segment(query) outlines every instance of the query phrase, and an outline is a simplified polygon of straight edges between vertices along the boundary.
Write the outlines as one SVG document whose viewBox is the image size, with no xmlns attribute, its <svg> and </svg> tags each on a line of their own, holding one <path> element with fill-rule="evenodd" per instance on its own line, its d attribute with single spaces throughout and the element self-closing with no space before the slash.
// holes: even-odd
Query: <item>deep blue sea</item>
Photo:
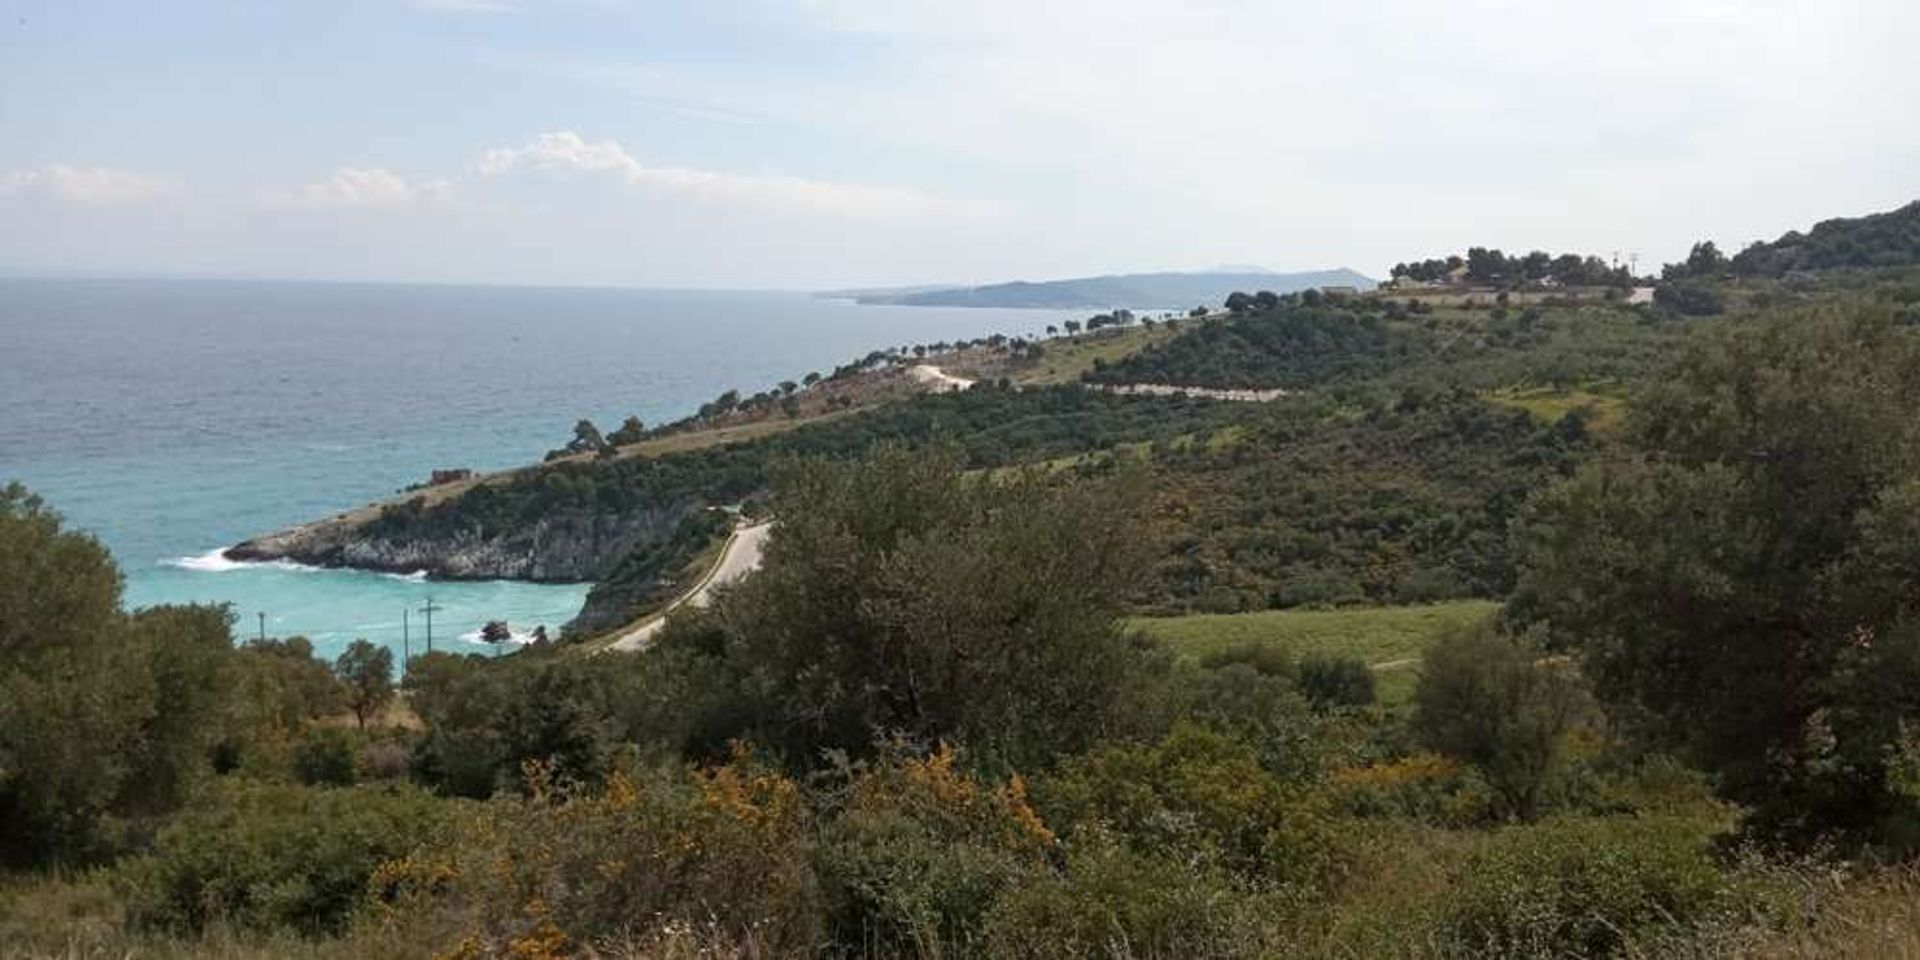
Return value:
<svg viewBox="0 0 1920 960">
<path fill-rule="evenodd" d="M 481 651 L 477 630 L 488 619 L 505 619 L 519 632 L 541 623 L 553 630 L 577 612 L 587 586 L 434 582 L 392 575 L 222 561 L 217 551 L 241 539 L 384 497 L 442 467 L 499 468 L 532 462 L 566 440 L 582 415 L 609 429 L 630 413 L 652 423 L 677 418 L 729 387 L 748 392 L 888 346 L 995 333 L 1035 333 L 1061 315 L 1042 311 L 861 306 L 802 294 L 252 281 L 0 279 L 0 483 L 17 478 L 112 549 L 125 575 L 128 607 L 187 601 L 231 603 L 237 635 L 267 634 L 308 636 L 329 657 L 358 636 L 401 649 L 403 613 L 433 600 L 435 647 Z M 409 633 L 414 653 L 424 646 L 422 616 L 414 612 Z"/>
</svg>

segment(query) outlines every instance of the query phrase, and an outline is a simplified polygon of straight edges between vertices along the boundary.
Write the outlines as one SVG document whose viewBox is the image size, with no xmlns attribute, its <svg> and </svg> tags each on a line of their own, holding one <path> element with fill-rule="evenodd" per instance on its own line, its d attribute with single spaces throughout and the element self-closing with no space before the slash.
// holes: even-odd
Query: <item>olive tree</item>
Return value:
<svg viewBox="0 0 1920 960">
<path fill-rule="evenodd" d="M 1873 837 L 1913 815 L 1915 798 L 1896 760 L 1913 752 L 1906 730 L 1920 715 L 1920 350 L 1912 331 L 1895 325 L 1884 307 L 1860 302 L 1775 316 L 1700 339 L 1632 406 L 1626 454 L 1597 463 L 1535 500 L 1521 532 L 1522 580 L 1509 612 L 1516 620 L 1540 622 L 1582 655 L 1599 692 L 1619 720 L 1649 737 L 1681 748 L 1716 777 L 1725 796 L 1754 806 L 1751 826 L 1775 838 L 1809 840 L 1836 832 Z"/>
<path fill-rule="evenodd" d="M 1007 477 L 965 472 L 952 452 L 917 453 L 886 447 L 862 463 L 795 463 L 782 476 L 773 498 L 776 521 L 761 570 L 715 601 L 711 615 L 668 630 L 662 645 L 694 645 L 719 653 L 742 680 L 755 738 L 804 761 L 825 749 L 864 750 L 880 735 L 900 735 L 923 742 L 964 740 L 976 753 L 1024 765 L 1088 745 L 1126 719 L 1119 708 L 1144 654 L 1123 630 L 1123 599 L 1148 570 L 1144 523 L 1145 487 L 1138 475 L 1079 481 L 1032 472 Z"/>
</svg>

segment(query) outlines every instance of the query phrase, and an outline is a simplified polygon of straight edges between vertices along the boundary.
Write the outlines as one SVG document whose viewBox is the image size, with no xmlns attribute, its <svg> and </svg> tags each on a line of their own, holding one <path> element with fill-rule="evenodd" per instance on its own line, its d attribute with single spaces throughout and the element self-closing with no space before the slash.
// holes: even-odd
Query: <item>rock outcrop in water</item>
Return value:
<svg viewBox="0 0 1920 960">
<path fill-rule="evenodd" d="M 490 530 L 478 524 L 449 531 L 391 537 L 370 532 L 375 511 L 365 511 L 292 527 L 243 542 L 225 551 L 226 558 L 241 561 L 290 560 L 311 565 L 406 573 L 424 570 L 434 578 L 459 580 L 510 579 L 540 582 L 578 582 L 599 580 L 636 547 L 669 538 L 688 509 L 662 508 L 599 514 L 571 512 L 551 514 L 529 525 Z"/>
</svg>

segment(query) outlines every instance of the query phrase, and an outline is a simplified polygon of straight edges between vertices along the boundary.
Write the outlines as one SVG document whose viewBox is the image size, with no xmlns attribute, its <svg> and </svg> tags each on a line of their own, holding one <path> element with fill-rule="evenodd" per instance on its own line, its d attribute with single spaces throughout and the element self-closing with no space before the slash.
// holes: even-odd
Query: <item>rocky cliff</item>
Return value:
<svg viewBox="0 0 1920 960">
<path fill-rule="evenodd" d="M 371 533 L 373 512 L 365 511 L 301 525 L 245 541 L 224 552 L 229 559 L 247 561 L 286 559 L 313 565 L 405 573 L 424 570 L 432 577 L 446 579 L 511 579 L 544 582 L 597 581 L 637 547 L 669 538 L 690 507 L 675 507 L 599 513 L 569 511 L 552 513 L 530 524 L 491 530 L 479 524 L 396 537 Z"/>
</svg>

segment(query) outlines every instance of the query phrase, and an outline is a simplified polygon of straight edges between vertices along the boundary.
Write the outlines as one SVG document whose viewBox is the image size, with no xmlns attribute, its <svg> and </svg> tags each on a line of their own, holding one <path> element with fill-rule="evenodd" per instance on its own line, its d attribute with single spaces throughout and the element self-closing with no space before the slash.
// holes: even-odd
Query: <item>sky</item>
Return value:
<svg viewBox="0 0 1920 960">
<path fill-rule="evenodd" d="M 1617 2 L 1116 0 L 326 0 L 0 0 L 0 271 L 17 274 L 164 275 L 790 289 L 1027 279 L 1249 263 L 1287 271 L 1345 266 L 1381 277 L 1394 262 L 1484 246 L 1638 256 L 1645 271 L 1709 237 L 1728 250 L 1827 218 L 1887 210 L 1920 197 L 1920 8 L 1911 0 L 1621 0 Z"/>
</svg>

